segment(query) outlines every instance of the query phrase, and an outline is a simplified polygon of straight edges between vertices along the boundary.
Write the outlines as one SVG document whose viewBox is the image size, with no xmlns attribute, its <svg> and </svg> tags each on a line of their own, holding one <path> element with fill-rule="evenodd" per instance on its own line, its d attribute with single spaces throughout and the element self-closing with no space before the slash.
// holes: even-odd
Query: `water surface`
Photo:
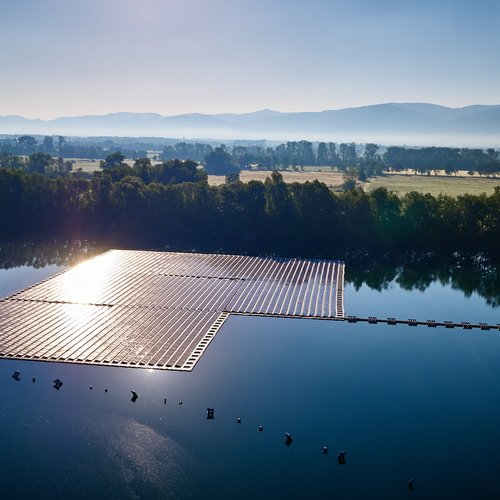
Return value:
<svg viewBox="0 0 500 500">
<path fill-rule="evenodd" d="M 500 337 L 497 332 L 466 331 L 419 327 L 355 324 L 344 322 L 231 316 L 191 373 L 5 360 L 0 360 L 0 438 L 2 445 L 0 472 L 4 497 L 97 498 L 382 498 L 498 498 L 497 472 L 500 467 Z M 395 279 L 388 280 L 381 291 L 351 282 L 346 285 L 346 309 L 348 314 L 476 321 L 499 322 L 499 310 L 475 292 L 468 296 L 447 284 L 432 282 L 424 291 L 402 289 Z M 6 294 L 46 277 L 63 266 L 35 268 L 23 267 L 0 270 L 0 294 Z M 347 449 L 347 465 L 337 465 L 336 453 Z M 51 387 L 55 377 L 65 382 L 59 392 Z M 206 407 L 215 408 L 215 420 L 206 420 Z M 295 438 L 290 447 L 284 445 L 285 431 Z M 15 369 L 21 370 L 21 383 L 10 378 Z M 131 388 L 140 394 L 136 403 L 130 402 Z M 409 478 L 415 478 L 414 492 L 407 489 Z M 329 446 L 329 455 L 322 455 L 322 446 Z"/>
</svg>

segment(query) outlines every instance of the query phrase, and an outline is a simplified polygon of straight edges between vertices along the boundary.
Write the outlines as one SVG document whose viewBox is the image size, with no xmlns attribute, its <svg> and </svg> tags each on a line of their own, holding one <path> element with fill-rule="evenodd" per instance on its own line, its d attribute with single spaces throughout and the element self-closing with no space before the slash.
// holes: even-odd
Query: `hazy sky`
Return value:
<svg viewBox="0 0 500 500">
<path fill-rule="evenodd" d="M 387 102 L 429 102 L 457 107 L 474 103 L 500 104 L 500 0 L 0 0 L 0 115 L 13 114 L 42 118 L 121 111 L 152 112 L 169 115 L 190 112 L 244 112 L 267 108 L 283 111 L 313 111 Z"/>
</svg>

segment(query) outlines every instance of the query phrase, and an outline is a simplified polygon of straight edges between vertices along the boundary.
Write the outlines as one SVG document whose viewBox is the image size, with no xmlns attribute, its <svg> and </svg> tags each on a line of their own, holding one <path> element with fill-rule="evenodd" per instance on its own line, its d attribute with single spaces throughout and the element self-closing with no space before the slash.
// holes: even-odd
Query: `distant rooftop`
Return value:
<svg viewBox="0 0 500 500">
<path fill-rule="evenodd" d="M 230 314 L 243 314 L 288 317 L 338 319 L 343 318 L 344 263 L 336 261 L 254 257 L 230 255 L 162 252 L 111 250 L 0 301 L 0 357 L 22 359 L 182 370 L 191 370 Z"/>
</svg>

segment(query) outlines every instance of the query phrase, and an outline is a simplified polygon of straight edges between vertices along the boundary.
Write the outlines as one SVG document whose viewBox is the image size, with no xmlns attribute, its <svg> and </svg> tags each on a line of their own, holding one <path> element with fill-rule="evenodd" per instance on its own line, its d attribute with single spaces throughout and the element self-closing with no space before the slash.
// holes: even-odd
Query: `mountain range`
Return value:
<svg viewBox="0 0 500 500">
<path fill-rule="evenodd" d="M 19 116 L 0 116 L 0 134 L 38 134 L 76 136 L 91 136 L 168 137 L 192 139 L 245 139 L 296 140 L 301 139 L 335 141 L 375 142 L 387 144 L 430 145 L 498 146 L 500 142 L 500 105 L 475 105 L 459 108 L 452 108 L 428 103 L 387 103 L 367 106 L 317 112 L 279 112 L 266 109 L 250 113 L 203 114 L 197 113 L 168 116 L 152 113 L 137 113 L 121 112 L 108 114 L 56 118 L 51 120 L 29 119 Z"/>
</svg>

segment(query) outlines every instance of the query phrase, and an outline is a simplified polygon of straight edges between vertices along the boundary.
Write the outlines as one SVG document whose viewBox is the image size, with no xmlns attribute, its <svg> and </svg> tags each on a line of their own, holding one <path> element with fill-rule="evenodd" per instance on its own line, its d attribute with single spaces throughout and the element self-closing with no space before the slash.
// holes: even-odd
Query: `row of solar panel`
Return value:
<svg viewBox="0 0 500 500">
<path fill-rule="evenodd" d="M 91 363 L 115 364 L 191 370 L 230 313 L 334 318 L 343 315 L 343 264 L 332 261 L 316 261 L 201 254 L 186 254 L 115 250 L 104 254 L 0 301 L 0 357 Z"/>
<path fill-rule="evenodd" d="M 224 279 L 251 279 L 270 280 L 281 279 L 282 274 L 290 267 L 302 269 L 295 276 L 296 281 L 304 281 L 309 279 L 309 275 L 314 273 L 317 265 L 334 263 L 342 264 L 338 261 L 324 260 L 311 260 L 268 257 L 257 257 L 233 255 L 143 251 L 111 250 L 74 268 L 91 271 L 97 266 L 102 269 L 107 269 L 113 275 L 118 269 L 121 273 L 136 274 L 160 274 L 174 276 L 213 277 Z"/>
<path fill-rule="evenodd" d="M 342 265 L 334 262 L 316 261 L 273 261 L 265 258 L 266 275 L 252 279 L 198 278 L 138 273 L 138 267 L 129 268 L 123 261 L 122 252 L 108 252 L 103 257 L 103 261 L 93 260 L 93 268 L 86 265 L 74 269 L 15 295 L 16 299 L 22 300 L 107 305 L 125 305 L 160 308 L 237 312 L 241 313 L 291 315 L 322 317 L 341 317 L 344 310 L 339 310 L 339 300 Z M 121 271 L 116 273 L 116 263 L 107 262 L 114 256 L 119 258 Z M 171 255 L 165 254 L 168 261 Z M 187 258 L 182 254 L 181 260 Z"/>
<path fill-rule="evenodd" d="M 116 306 L 112 307 L 70 304 L 34 303 L 8 300 L 0 303 L 0 356 L 16 358 L 136 366 L 164 367 L 182 369 L 209 329 L 220 316 L 217 312 L 177 310 L 165 310 Z"/>
</svg>

